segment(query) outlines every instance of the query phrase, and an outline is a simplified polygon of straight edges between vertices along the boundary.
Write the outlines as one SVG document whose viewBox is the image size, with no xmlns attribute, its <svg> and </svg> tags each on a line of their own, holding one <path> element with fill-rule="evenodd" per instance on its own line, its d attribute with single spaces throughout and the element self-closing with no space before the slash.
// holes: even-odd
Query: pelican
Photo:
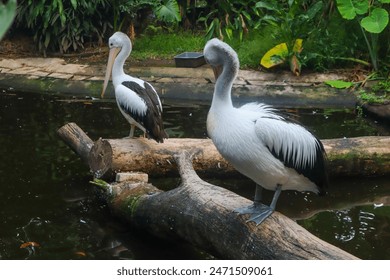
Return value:
<svg viewBox="0 0 390 280">
<path fill-rule="evenodd" d="M 204 56 L 206 61 L 213 69 L 216 81 L 211 105 L 207 118 L 207 132 L 220 154 L 241 173 L 256 183 L 256 190 L 253 205 L 245 206 L 235 210 L 239 215 L 250 214 L 248 221 L 252 221 L 259 225 L 274 211 L 279 196 L 282 190 L 310 191 L 322 195 L 328 183 L 326 169 L 326 156 L 322 142 L 302 126 L 284 117 L 270 106 L 260 103 L 249 103 L 237 108 L 233 106 L 231 96 L 232 85 L 238 73 L 239 61 L 236 52 L 227 44 L 217 39 L 209 40 L 204 49 Z M 275 191 L 271 204 L 267 206 L 261 203 L 262 193 L 263 188 Z"/>
<path fill-rule="evenodd" d="M 150 138 L 162 143 L 168 136 L 164 130 L 162 118 L 162 105 L 159 97 L 156 91 L 149 83 L 137 78 L 125 74 L 123 68 L 125 61 L 130 54 L 132 49 L 132 45 L 128 36 L 121 32 L 115 32 L 109 39 L 109 47 L 110 49 L 103 89 L 101 95 L 102 99 L 106 90 L 111 73 L 112 71 L 112 80 L 115 90 L 115 95 L 118 107 L 122 114 L 131 125 L 129 137 L 133 137 L 136 126 L 143 131 Z"/>
</svg>

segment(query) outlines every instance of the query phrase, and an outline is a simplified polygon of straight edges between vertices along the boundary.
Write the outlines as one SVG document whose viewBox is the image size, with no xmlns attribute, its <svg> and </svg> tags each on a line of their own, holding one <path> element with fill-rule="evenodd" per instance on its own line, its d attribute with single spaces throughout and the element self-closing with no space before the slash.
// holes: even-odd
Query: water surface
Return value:
<svg viewBox="0 0 390 280">
<path fill-rule="evenodd" d="M 0 97 L 0 217 L 0 259 L 196 259 L 213 257 L 181 242 L 169 243 L 137 231 L 113 218 L 104 202 L 97 197 L 93 186 L 89 183 L 91 176 L 88 169 L 80 160 L 56 135 L 56 130 L 67 122 L 76 122 L 92 139 L 125 137 L 129 132 L 129 126 L 120 114 L 113 100 L 109 101 L 70 99 L 64 97 L 2 91 Z M 390 259 L 390 209 L 389 204 L 390 184 L 387 178 L 340 178 L 333 181 L 328 196 L 322 199 L 314 195 L 283 191 L 277 209 L 292 218 L 317 236 L 359 257 L 367 259 Z M 288 113 L 296 115 L 301 123 L 310 128 L 319 138 L 333 138 L 369 135 L 389 135 L 389 129 L 362 116 L 357 116 L 353 109 L 310 109 L 287 109 Z M 171 137 L 206 137 L 205 121 L 209 105 L 181 103 L 170 100 L 164 100 L 164 115 L 165 125 Z M 222 181 L 210 178 L 204 178 L 214 183 L 226 187 L 249 198 L 253 198 L 254 184 L 246 179 Z M 161 179 L 151 179 L 157 187 L 168 189 L 179 184 L 179 178 Z M 269 201 L 274 193 L 266 191 L 265 199 Z"/>
</svg>

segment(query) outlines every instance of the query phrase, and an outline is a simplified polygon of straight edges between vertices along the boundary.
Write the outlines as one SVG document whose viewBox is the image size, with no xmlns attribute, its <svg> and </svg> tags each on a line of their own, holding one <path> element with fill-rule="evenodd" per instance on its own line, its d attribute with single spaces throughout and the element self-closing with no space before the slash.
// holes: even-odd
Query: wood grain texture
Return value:
<svg viewBox="0 0 390 280">
<path fill-rule="evenodd" d="M 239 176 L 238 172 L 220 155 L 210 139 L 194 139 L 178 138 L 167 139 L 162 145 L 144 138 L 126 139 L 101 139 L 95 142 L 89 157 L 90 169 L 103 177 L 118 172 L 138 171 L 147 173 L 153 177 L 177 175 L 177 168 L 172 155 L 183 150 L 189 151 L 194 150 L 198 151 L 193 163 L 195 169 L 201 176 L 212 177 L 218 177 Z M 334 139 L 322 140 L 328 156 L 328 170 L 331 176 L 381 176 L 390 174 L 390 137 L 356 137 L 358 138 Z"/>
<path fill-rule="evenodd" d="M 73 123 L 68 123 L 57 130 L 57 133 L 61 138 L 75 153 L 79 155 L 82 160 L 86 163 L 88 163 L 89 154 L 92 147 L 94 143 L 87 135 L 77 124 Z"/>
</svg>

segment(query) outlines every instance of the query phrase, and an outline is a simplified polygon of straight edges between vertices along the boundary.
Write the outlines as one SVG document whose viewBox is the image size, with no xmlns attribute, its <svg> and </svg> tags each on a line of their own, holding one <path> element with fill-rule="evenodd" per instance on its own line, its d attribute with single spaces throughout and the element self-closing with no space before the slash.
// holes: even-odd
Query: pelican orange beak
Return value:
<svg viewBox="0 0 390 280">
<path fill-rule="evenodd" d="M 223 70 L 223 67 L 220 65 L 216 66 L 212 66 L 212 69 L 214 73 L 215 81 L 216 81 L 221 74 Z"/>
<path fill-rule="evenodd" d="M 111 75 L 114 62 L 116 57 L 121 49 L 119 48 L 111 48 L 109 53 L 109 57 L 106 69 L 106 73 L 103 86 L 103 89 L 101 93 L 101 98 L 103 98 L 105 92 Z"/>
</svg>

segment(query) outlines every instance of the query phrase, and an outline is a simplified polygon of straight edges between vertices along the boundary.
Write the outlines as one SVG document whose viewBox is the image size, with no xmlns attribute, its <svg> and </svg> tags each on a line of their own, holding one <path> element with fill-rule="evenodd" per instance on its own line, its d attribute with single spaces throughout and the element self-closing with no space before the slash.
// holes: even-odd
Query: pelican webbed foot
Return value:
<svg viewBox="0 0 390 280">
<path fill-rule="evenodd" d="M 257 225 L 264 221 L 267 217 L 271 215 L 274 210 L 270 208 L 270 207 L 259 202 L 255 202 L 251 205 L 235 209 L 234 212 L 238 213 L 238 215 L 250 214 L 250 218 L 245 222 L 255 222 Z"/>
<path fill-rule="evenodd" d="M 268 206 L 265 206 L 265 208 L 262 212 L 254 213 L 253 213 L 247 221 L 248 222 L 255 222 L 257 226 L 258 225 L 260 224 L 274 212 L 274 211 L 275 210 Z"/>
<path fill-rule="evenodd" d="M 258 225 L 260 224 L 274 212 L 276 205 L 278 199 L 282 189 L 281 185 L 277 185 L 274 196 L 272 200 L 271 205 L 269 206 L 263 204 L 259 201 L 261 197 L 261 187 L 257 185 L 256 189 L 255 200 L 253 204 L 252 205 L 240 208 L 234 210 L 234 212 L 236 212 L 240 215 L 247 214 L 251 214 L 249 219 L 245 222 L 255 222 L 257 226 Z"/>
<path fill-rule="evenodd" d="M 256 214 L 261 212 L 267 209 L 269 207 L 259 202 L 254 202 L 254 203 L 248 206 L 241 207 L 234 210 L 234 212 L 238 213 L 238 215 L 251 214 L 251 217 Z"/>
</svg>

